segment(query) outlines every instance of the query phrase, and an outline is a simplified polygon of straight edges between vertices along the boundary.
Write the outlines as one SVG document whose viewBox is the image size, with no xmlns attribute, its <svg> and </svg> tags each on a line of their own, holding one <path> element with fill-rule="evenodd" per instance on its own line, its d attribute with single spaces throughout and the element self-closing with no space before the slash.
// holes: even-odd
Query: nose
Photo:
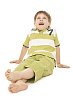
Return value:
<svg viewBox="0 0 73 100">
<path fill-rule="evenodd" d="M 40 20 L 41 21 L 43 21 L 42 17 Z"/>
</svg>

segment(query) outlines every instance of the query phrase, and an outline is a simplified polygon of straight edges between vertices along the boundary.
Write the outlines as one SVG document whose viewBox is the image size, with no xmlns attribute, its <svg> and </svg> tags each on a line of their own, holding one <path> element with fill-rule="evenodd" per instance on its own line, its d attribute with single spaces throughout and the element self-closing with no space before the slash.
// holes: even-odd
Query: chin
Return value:
<svg viewBox="0 0 73 100">
<path fill-rule="evenodd" d="M 44 30 L 46 28 L 39 28 L 39 30 Z"/>
</svg>

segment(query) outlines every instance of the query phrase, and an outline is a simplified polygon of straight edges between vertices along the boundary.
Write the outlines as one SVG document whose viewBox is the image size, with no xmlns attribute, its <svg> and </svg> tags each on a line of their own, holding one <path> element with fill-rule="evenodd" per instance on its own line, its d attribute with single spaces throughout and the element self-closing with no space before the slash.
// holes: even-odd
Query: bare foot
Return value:
<svg viewBox="0 0 73 100">
<path fill-rule="evenodd" d="M 6 78 L 9 80 L 9 76 L 11 72 L 11 69 L 8 69 L 5 73 Z"/>
<path fill-rule="evenodd" d="M 21 73 L 19 72 L 11 72 L 11 70 L 9 68 L 5 73 L 6 78 L 10 81 L 12 82 L 16 82 L 16 81 L 21 79 L 22 77 Z"/>
<path fill-rule="evenodd" d="M 10 92 L 15 93 L 25 90 L 28 88 L 28 85 L 21 80 L 20 80 L 15 83 L 10 84 L 9 88 L 8 88 Z"/>
</svg>

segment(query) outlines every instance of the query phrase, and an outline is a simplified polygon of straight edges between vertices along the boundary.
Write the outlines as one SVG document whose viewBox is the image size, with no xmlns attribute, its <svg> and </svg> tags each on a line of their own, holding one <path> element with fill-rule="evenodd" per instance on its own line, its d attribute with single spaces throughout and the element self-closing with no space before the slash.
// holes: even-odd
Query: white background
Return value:
<svg viewBox="0 0 73 100">
<path fill-rule="evenodd" d="M 73 26 L 73 10 L 72 12 L 73 7 L 72 0 L 0 0 L 0 100 L 2 99 L 3 100 L 17 100 L 40 100 L 73 100 L 73 95 L 72 97 L 73 91 L 73 43 Z M 18 59 L 22 46 L 24 39 L 25 41 L 26 36 L 29 32 L 34 26 L 34 22 L 33 19 L 36 12 L 40 10 L 44 10 L 51 14 L 52 20 L 52 22 L 51 27 L 55 28 L 57 31 L 58 35 L 61 45 L 61 62 L 70 66 L 72 68 L 68 69 L 63 69 L 55 68 L 54 71 L 53 75 L 47 77 L 41 80 L 34 84 L 29 86 L 29 88 L 25 91 L 20 92 L 15 94 L 13 94 L 8 91 L 8 85 L 11 83 L 7 81 L 4 74 L 7 69 L 10 68 L 13 70 L 17 65 L 15 64 L 9 64 L 10 59 L 11 60 Z"/>
</svg>

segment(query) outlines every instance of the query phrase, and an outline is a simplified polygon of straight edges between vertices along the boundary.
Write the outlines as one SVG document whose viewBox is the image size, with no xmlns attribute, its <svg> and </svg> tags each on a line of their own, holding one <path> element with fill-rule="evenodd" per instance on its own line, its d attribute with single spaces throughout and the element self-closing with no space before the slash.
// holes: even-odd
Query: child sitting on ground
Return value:
<svg viewBox="0 0 73 100">
<path fill-rule="evenodd" d="M 56 65 L 60 68 L 69 68 L 69 66 L 61 64 L 60 61 L 60 45 L 56 31 L 50 27 L 51 23 L 51 18 L 50 14 L 49 14 L 45 11 L 39 11 L 35 14 L 34 19 L 34 24 L 36 28 L 31 30 L 31 33 L 28 34 L 26 40 L 24 41 L 20 56 L 18 60 L 14 60 L 9 63 L 14 63 L 19 64 L 12 73 L 10 69 L 8 69 L 5 73 L 6 77 L 10 82 L 11 80 L 11 84 L 9 86 L 9 91 L 13 93 L 20 92 L 18 91 L 26 90 L 28 87 L 28 83 L 32 81 L 33 82 L 35 82 L 46 76 L 51 75 L 53 72 L 53 70 Z M 24 61 L 23 58 L 26 53 L 28 49 L 28 56 Z"/>
</svg>

